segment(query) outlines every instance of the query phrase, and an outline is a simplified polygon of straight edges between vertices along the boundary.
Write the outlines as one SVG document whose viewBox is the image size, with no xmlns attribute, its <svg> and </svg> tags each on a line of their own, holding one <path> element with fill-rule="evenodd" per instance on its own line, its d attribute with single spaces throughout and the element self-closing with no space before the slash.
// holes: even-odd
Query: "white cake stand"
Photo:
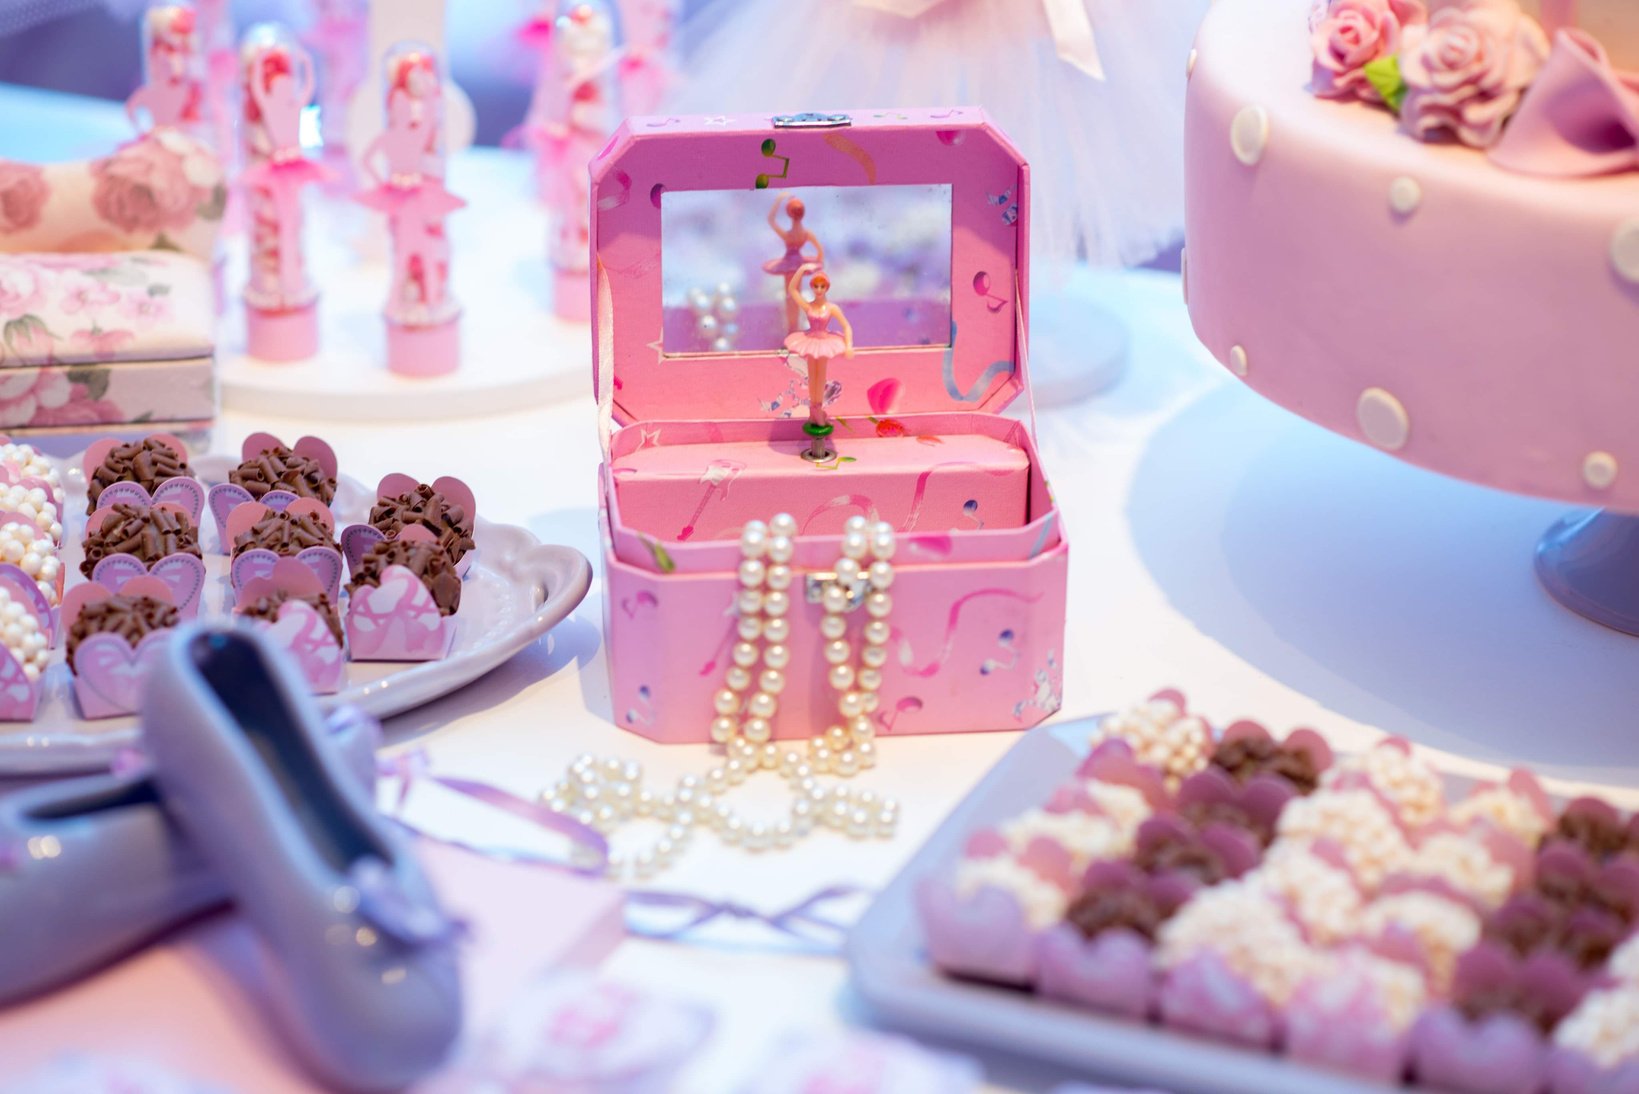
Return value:
<svg viewBox="0 0 1639 1094">
<path fill-rule="evenodd" d="M 220 335 L 219 372 L 223 403 L 227 408 L 308 419 L 383 420 L 477 416 L 515 410 L 590 393 L 590 330 L 587 324 L 561 321 L 553 315 L 551 273 L 546 260 L 548 216 L 535 197 L 530 157 L 494 149 L 471 149 L 451 158 L 447 186 L 469 203 L 447 222 L 452 242 L 452 287 L 462 305 L 462 366 L 447 377 L 407 379 L 387 372 L 382 305 L 389 285 L 385 235 L 380 215 L 351 201 L 344 193 L 309 193 L 307 235 L 310 269 L 320 288 L 320 352 L 308 361 L 271 364 L 246 353 L 243 309 L 236 296 L 244 282 L 245 240 L 242 232 L 229 240 L 226 279 L 229 304 Z"/>
</svg>

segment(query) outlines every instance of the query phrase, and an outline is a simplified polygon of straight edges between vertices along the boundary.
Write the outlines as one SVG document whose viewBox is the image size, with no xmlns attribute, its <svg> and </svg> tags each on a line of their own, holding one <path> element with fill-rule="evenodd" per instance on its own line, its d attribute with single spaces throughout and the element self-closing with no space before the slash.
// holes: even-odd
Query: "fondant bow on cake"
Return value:
<svg viewBox="0 0 1639 1094">
<path fill-rule="evenodd" d="M 1097 47 L 1092 23 L 1083 0 L 1040 0 L 1058 57 L 1096 79 L 1104 79 L 1104 71 Z M 854 0 L 855 6 L 887 12 L 909 19 L 917 18 L 948 0 Z"/>
<path fill-rule="evenodd" d="M 1515 172 L 1552 177 L 1585 177 L 1639 169 L 1639 74 L 1615 70 L 1600 43 L 1578 30 L 1560 30 L 1548 61 L 1531 86 L 1501 138 L 1488 154 L 1496 165 Z"/>
</svg>

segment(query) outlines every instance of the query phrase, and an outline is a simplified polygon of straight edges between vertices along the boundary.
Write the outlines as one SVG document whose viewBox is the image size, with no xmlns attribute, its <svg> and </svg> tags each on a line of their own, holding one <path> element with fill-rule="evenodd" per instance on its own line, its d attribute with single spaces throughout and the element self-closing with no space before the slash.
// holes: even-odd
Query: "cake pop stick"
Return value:
<svg viewBox="0 0 1639 1094">
<path fill-rule="evenodd" d="M 300 116 L 314 93 L 312 60 L 285 28 L 263 23 L 248 30 L 240 50 L 242 137 L 246 167 L 241 177 L 251 223 L 249 274 L 245 290 L 247 337 L 250 355 L 269 360 L 295 360 L 313 356 L 318 344 L 317 291 L 307 274 L 302 235 L 302 187 L 329 177 L 325 168 L 304 156 L 300 141 Z"/>
<path fill-rule="evenodd" d="M 389 295 L 384 312 L 388 330 L 388 368 L 404 375 L 429 376 L 452 372 L 459 364 L 459 305 L 448 289 L 450 248 L 444 225 L 447 215 L 467 203 L 443 188 L 442 79 L 436 55 L 425 45 L 404 43 L 390 50 L 385 60 L 386 128 L 365 150 L 360 163 L 375 187 L 359 196 L 360 201 L 387 214 L 392 258 Z M 378 158 L 385 164 L 385 174 L 377 167 Z"/>
</svg>

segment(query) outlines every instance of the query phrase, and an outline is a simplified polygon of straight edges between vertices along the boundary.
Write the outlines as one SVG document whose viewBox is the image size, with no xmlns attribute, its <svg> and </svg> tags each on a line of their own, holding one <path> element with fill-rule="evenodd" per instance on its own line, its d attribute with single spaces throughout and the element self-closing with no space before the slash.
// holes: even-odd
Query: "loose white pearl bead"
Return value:
<svg viewBox="0 0 1639 1094">
<path fill-rule="evenodd" d="M 756 645 L 749 641 L 736 642 L 731 651 L 731 658 L 735 664 L 742 667 L 749 668 L 757 662 L 759 655 L 759 651 Z"/>
<path fill-rule="evenodd" d="M 870 545 L 871 553 L 879 560 L 889 560 L 894 556 L 896 543 L 893 534 L 883 535 L 879 533 L 871 538 Z"/>
<path fill-rule="evenodd" d="M 790 608 L 790 598 L 787 592 L 774 590 L 763 594 L 763 610 L 770 618 L 778 618 L 784 616 Z"/>
<path fill-rule="evenodd" d="M 805 759 L 796 765 L 792 770 L 790 776 L 793 781 L 799 783 L 812 777 L 813 773 L 813 769 Z"/>
<path fill-rule="evenodd" d="M 740 638 L 747 641 L 753 641 L 760 637 L 764 630 L 762 620 L 754 615 L 741 616 L 737 624 L 737 632 Z"/>
<path fill-rule="evenodd" d="M 872 645 L 884 645 L 891 636 L 891 628 L 885 620 L 879 619 L 871 619 L 862 629 L 862 634 L 866 642 Z"/>
<path fill-rule="evenodd" d="M 858 688 L 863 691 L 875 691 L 879 689 L 883 681 L 882 674 L 879 670 L 871 668 L 863 668 L 857 674 Z"/>
<path fill-rule="evenodd" d="M 742 532 L 741 543 L 742 554 L 748 558 L 754 559 L 762 557 L 766 550 L 768 539 L 768 527 L 760 521 L 754 521 L 747 524 Z"/>
<path fill-rule="evenodd" d="M 854 685 L 855 672 L 848 664 L 839 664 L 834 666 L 829 670 L 828 679 L 831 687 L 838 691 L 846 691 Z"/>
<path fill-rule="evenodd" d="M 767 547 L 767 555 L 772 562 L 784 564 L 789 563 L 794 555 L 794 544 L 790 536 L 775 535 L 769 539 Z"/>
<path fill-rule="evenodd" d="M 790 622 L 787 617 L 767 619 L 763 626 L 763 636 L 770 643 L 784 643 L 789 640 L 790 630 Z"/>
<path fill-rule="evenodd" d="M 843 638 L 847 631 L 847 621 L 843 616 L 836 614 L 827 614 L 822 617 L 821 624 L 821 632 L 824 638 L 831 640 Z"/>
<path fill-rule="evenodd" d="M 769 524 L 770 531 L 775 535 L 790 537 L 795 536 L 798 532 L 798 526 L 796 520 L 791 514 L 782 512 L 774 516 Z"/>
<path fill-rule="evenodd" d="M 759 752 L 760 767 L 765 770 L 778 770 L 781 764 L 781 756 L 779 746 L 771 742 L 764 744 Z"/>
<path fill-rule="evenodd" d="M 755 716 L 747 719 L 742 728 L 745 737 L 748 742 L 759 743 L 767 741 L 771 734 L 771 726 L 766 717 Z"/>
<path fill-rule="evenodd" d="M 863 533 L 850 532 L 844 535 L 841 545 L 841 551 L 844 557 L 855 560 L 863 559 L 869 551 L 869 541 Z"/>
<path fill-rule="evenodd" d="M 824 819 L 835 828 L 844 829 L 852 813 L 851 804 L 845 799 L 839 798 L 831 803 L 824 812 Z"/>
<path fill-rule="evenodd" d="M 723 842 L 732 846 L 740 843 L 745 834 L 745 824 L 738 816 L 729 816 L 721 823 L 720 836 Z"/>
<path fill-rule="evenodd" d="M 835 761 L 835 767 L 838 774 L 846 777 L 856 775 L 860 769 L 860 763 L 857 753 L 852 750 L 847 750 L 838 754 Z"/>
<path fill-rule="evenodd" d="M 885 520 L 880 520 L 870 529 L 870 534 L 875 537 L 890 537 L 894 536 L 896 530 L 892 524 Z"/>
<path fill-rule="evenodd" d="M 737 608 L 742 615 L 752 615 L 762 610 L 763 606 L 764 596 L 761 591 L 754 589 L 742 589 L 737 598 Z"/>
<path fill-rule="evenodd" d="M 740 582 L 745 587 L 757 587 L 763 584 L 766 576 L 766 568 L 761 561 L 754 559 L 746 559 L 740 565 L 738 573 Z"/>
<path fill-rule="evenodd" d="M 750 686 L 751 678 L 748 670 L 739 666 L 730 666 L 725 675 L 725 682 L 727 687 L 735 691 L 743 691 Z"/>
<path fill-rule="evenodd" d="M 713 720 L 710 731 L 712 741 L 721 744 L 725 744 L 732 739 L 736 732 L 738 727 L 734 719 L 727 716 L 722 716 Z"/>
<path fill-rule="evenodd" d="M 786 685 L 785 677 L 782 671 L 770 668 L 763 671 L 759 678 L 759 685 L 763 691 L 776 696 L 783 692 Z"/>
<path fill-rule="evenodd" d="M 855 533 L 864 534 L 868 532 L 869 522 L 865 516 L 857 514 L 848 518 L 844 526 L 845 533 Z"/>
<path fill-rule="evenodd" d="M 870 813 L 863 810 L 856 810 L 850 816 L 847 823 L 847 831 L 850 836 L 856 838 L 863 838 L 869 835 L 873 827 L 873 819 Z"/>
<path fill-rule="evenodd" d="M 845 640 L 837 639 L 827 643 L 824 649 L 824 658 L 830 665 L 839 665 L 845 663 L 851 655 L 851 647 Z"/>
<path fill-rule="evenodd" d="M 652 814 L 654 803 L 653 792 L 647 789 L 643 789 L 638 792 L 636 807 L 637 816 L 648 816 Z"/>
<path fill-rule="evenodd" d="M 876 733 L 876 724 L 867 716 L 861 715 L 849 721 L 849 729 L 856 742 L 867 742 L 873 739 Z"/>
<path fill-rule="evenodd" d="M 850 558 L 841 558 L 835 565 L 835 572 L 839 580 L 849 583 L 857 579 L 860 573 L 860 565 L 858 561 Z"/>
<path fill-rule="evenodd" d="M 777 564 L 767 567 L 764 580 L 770 589 L 783 590 L 789 587 L 793 579 L 793 572 L 790 566 L 785 564 Z"/>
<path fill-rule="evenodd" d="M 826 736 L 826 746 L 835 751 L 840 751 L 850 746 L 851 742 L 848 732 L 843 726 L 833 725 L 828 730 Z"/>
<path fill-rule="evenodd" d="M 790 659 L 790 653 L 789 648 L 781 644 L 772 644 L 763 649 L 763 662 L 767 667 L 782 670 L 788 666 Z"/>
<path fill-rule="evenodd" d="M 862 692 L 862 696 L 864 704 L 864 711 L 868 714 L 874 714 L 880 706 L 880 695 L 876 692 Z"/>
<path fill-rule="evenodd" d="M 743 762 L 737 759 L 730 759 L 723 767 L 729 783 L 737 786 L 744 782 L 747 777 L 748 773 Z"/>
<path fill-rule="evenodd" d="M 735 713 L 739 710 L 741 697 L 731 689 L 723 688 L 718 691 L 714 698 L 714 706 L 717 712 L 722 715 L 730 715 Z"/>
<path fill-rule="evenodd" d="M 753 852 L 761 852 L 769 847 L 770 839 L 770 834 L 762 823 L 753 823 L 746 829 L 745 845 L 747 849 Z"/>
<path fill-rule="evenodd" d="M 891 587 L 894 577 L 894 572 L 892 566 L 889 562 L 879 560 L 872 563 L 869 570 L 868 579 L 873 587 L 880 590 L 886 590 Z"/>
<path fill-rule="evenodd" d="M 875 743 L 868 739 L 862 739 L 855 745 L 855 752 L 859 759 L 862 770 L 874 768 L 879 757 Z"/>
<path fill-rule="evenodd" d="M 782 776 L 790 778 L 797 767 L 802 761 L 801 753 L 788 749 L 781 754 L 776 768 Z"/>
<path fill-rule="evenodd" d="M 887 651 L 884 645 L 871 645 L 867 644 L 861 652 L 861 661 L 866 668 L 880 669 L 887 661 Z"/>
<path fill-rule="evenodd" d="M 848 691 L 838 698 L 838 709 L 844 718 L 851 719 L 865 712 L 865 700 L 863 695 L 856 691 Z"/>
<path fill-rule="evenodd" d="M 754 716 L 767 719 L 773 717 L 777 711 L 777 703 L 774 697 L 764 692 L 759 691 L 752 694 L 747 704 L 747 712 Z"/>
<path fill-rule="evenodd" d="M 869 594 L 865 600 L 865 606 L 868 613 L 873 619 L 880 620 L 885 619 L 892 611 L 892 600 L 888 593 L 877 591 Z"/>
<path fill-rule="evenodd" d="M 825 773 L 830 771 L 833 763 L 833 754 L 829 748 L 823 746 L 811 750 L 809 756 L 809 764 L 816 772 Z"/>
<path fill-rule="evenodd" d="M 783 819 L 776 822 L 771 828 L 772 841 L 774 846 L 782 849 L 790 847 L 794 842 L 797 835 L 792 821 Z"/>
</svg>

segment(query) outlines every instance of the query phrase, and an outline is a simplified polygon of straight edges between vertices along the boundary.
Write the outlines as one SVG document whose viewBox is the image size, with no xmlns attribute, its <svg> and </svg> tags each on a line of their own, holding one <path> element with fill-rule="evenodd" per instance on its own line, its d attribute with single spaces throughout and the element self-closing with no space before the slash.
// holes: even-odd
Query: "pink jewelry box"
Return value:
<svg viewBox="0 0 1639 1094">
<path fill-rule="evenodd" d="M 963 109 L 797 115 L 628 118 L 593 164 L 593 363 L 605 457 L 601 475 L 606 617 L 613 709 L 619 725 L 663 742 L 705 742 L 735 631 L 734 603 L 743 523 L 789 511 L 798 522 L 791 659 L 774 735 L 783 739 L 821 734 L 836 717 L 819 635 L 821 606 L 807 599 L 807 574 L 828 571 L 839 557 L 842 524 L 856 513 L 891 522 L 899 532 L 890 653 L 876 719 L 885 734 L 1028 728 L 1060 707 L 1068 547 L 1028 424 L 1001 414 L 1020 395 L 1027 396 L 1028 166 L 980 109 Z M 783 348 L 783 297 L 754 252 L 779 260 L 769 205 L 782 186 L 807 203 L 809 227 L 824 243 L 833 298 L 853 320 L 857 354 L 830 360 L 826 400 L 837 459 L 805 461 L 806 374 Z M 727 271 L 712 300 L 734 299 L 731 324 L 689 279 L 697 271 Z M 917 233 L 942 230 L 929 244 Z"/>
<path fill-rule="evenodd" d="M 188 436 L 207 429 L 216 412 L 214 365 L 216 293 L 213 253 L 226 195 L 219 161 L 209 149 L 176 130 L 162 130 L 129 141 L 104 158 L 42 166 L 0 159 L 0 360 L 6 375 L 0 386 L 0 428 L 60 452 L 79 446 L 96 435 L 145 435 L 158 427 Z"/>
</svg>

